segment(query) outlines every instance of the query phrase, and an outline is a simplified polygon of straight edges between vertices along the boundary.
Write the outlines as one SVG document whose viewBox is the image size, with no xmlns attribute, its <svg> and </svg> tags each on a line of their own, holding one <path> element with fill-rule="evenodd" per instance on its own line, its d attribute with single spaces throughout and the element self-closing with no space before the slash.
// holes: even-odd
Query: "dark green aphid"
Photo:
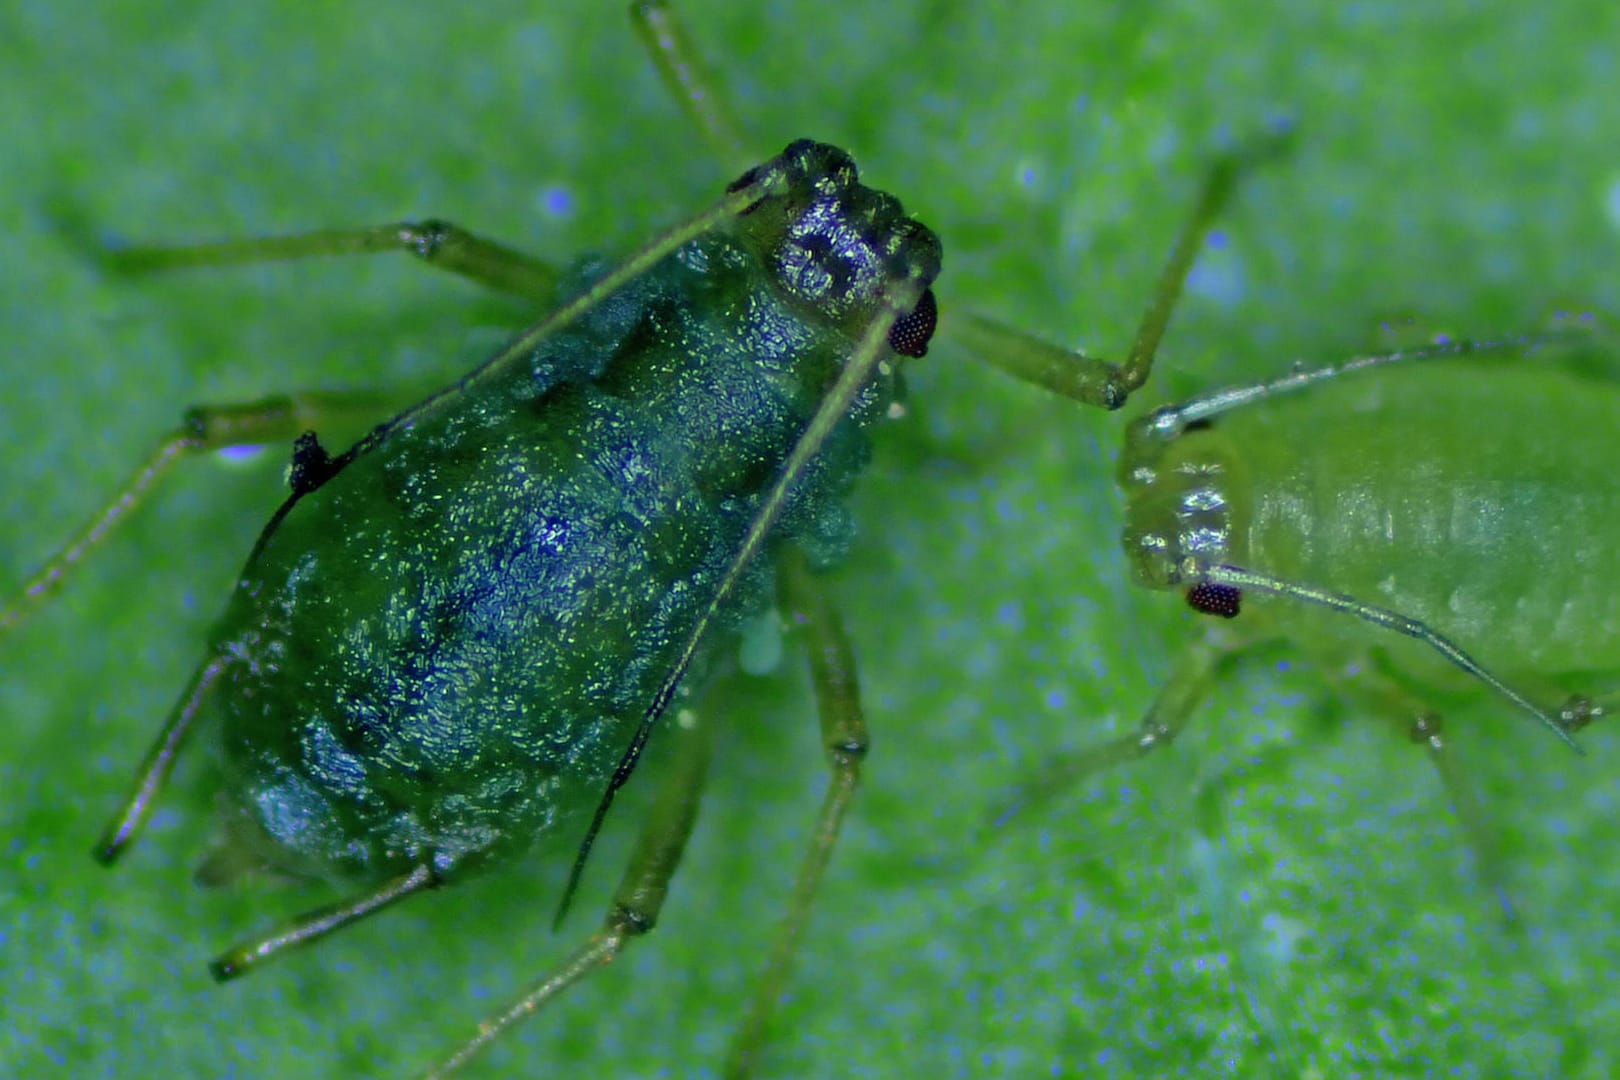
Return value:
<svg viewBox="0 0 1620 1080">
<path fill-rule="evenodd" d="M 189 729 L 205 712 L 222 712 L 227 776 L 226 842 L 202 867 L 210 881 L 257 867 L 350 882 L 356 896 L 226 952 L 214 965 L 223 978 L 398 900 L 559 834 L 571 846 L 594 805 L 578 861 L 688 669 L 703 664 L 713 632 L 775 597 L 809 636 L 825 746 L 835 774 L 788 916 L 732 1058 L 739 1073 L 755 1052 L 855 783 L 866 742 L 849 646 L 805 567 L 837 560 L 847 534 L 839 499 L 865 457 L 863 426 L 885 413 L 898 364 L 923 353 L 933 328 L 938 243 L 890 197 L 861 186 L 847 155 L 804 141 L 739 178 L 716 205 L 610 269 L 588 266 L 565 276 L 515 251 L 436 221 L 176 249 L 126 249 L 111 261 L 144 270 L 402 249 L 483 284 L 543 303 L 572 298 L 465 379 L 403 412 L 342 452 L 311 435 L 373 405 L 345 395 L 302 394 L 194 411 L 104 513 L 48 563 L 0 614 L 2 628 L 47 594 L 174 461 L 194 451 L 295 437 L 288 500 L 262 533 L 219 628 L 97 854 L 108 862 L 123 850 L 151 809 Z M 989 361 L 1088 404 L 1117 408 L 1144 381 L 1200 236 L 1231 189 L 1240 157 L 1218 163 L 1178 243 L 1128 360 L 1117 366 L 1015 335 L 989 321 L 958 315 L 957 334 Z M 695 814 L 708 733 L 689 735 L 601 932 L 453 1058 L 452 1066 L 653 925 Z M 708 89 L 692 90 L 689 47 L 660 4 L 636 12 L 663 68 L 724 158 L 741 142 Z"/>
<path fill-rule="evenodd" d="M 507 350 L 461 385 L 398 416 L 306 479 L 307 461 L 295 463 L 295 492 L 270 521 L 243 573 L 198 679 L 222 679 L 232 838 L 272 868 L 319 877 L 374 881 L 428 867 L 437 882 L 532 846 L 600 798 L 635 722 L 670 674 L 818 403 L 898 282 L 922 292 L 938 270 L 938 242 L 889 199 L 859 185 L 850 159 L 830 146 L 799 142 L 757 172 L 740 229 L 696 238 L 527 347 Z M 823 562 L 838 555 L 846 529 L 837 499 L 868 452 L 860 429 L 889 406 L 891 376 L 880 371 L 860 385 L 856 402 L 800 477 L 769 543 L 799 542 Z M 768 603 L 770 579 L 759 561 L 735 588 L 724 622 Z M 908 341 L 912 356 L 922 354 L 927 330 Z"/>
</svg>

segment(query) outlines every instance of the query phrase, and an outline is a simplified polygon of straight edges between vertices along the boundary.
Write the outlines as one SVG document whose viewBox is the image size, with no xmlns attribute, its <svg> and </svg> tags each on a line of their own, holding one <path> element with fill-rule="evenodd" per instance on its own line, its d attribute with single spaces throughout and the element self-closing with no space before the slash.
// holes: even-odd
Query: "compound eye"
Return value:
<svg viewBox="0 0 1620 1080">
<path fill-rule="evenodd" d="M 905 357 L 923 357 L 926 353 L 928 344 L 937 325 L 937 305 L 932 289 L 926 289 L 914 309 L 894 321 L 889 334 L 889 343 L 894 352 Z"/>
<path fill-rule="evenodd" d="M 1207 614 L 1229 619 L 1237 616 L 1241 608 L 1241 590 L 1234 586 L 1223 584 L 1205 582 L 1191 587 L 1186 594 L 1187 603 L 1195 610 Z"/>
</svg>

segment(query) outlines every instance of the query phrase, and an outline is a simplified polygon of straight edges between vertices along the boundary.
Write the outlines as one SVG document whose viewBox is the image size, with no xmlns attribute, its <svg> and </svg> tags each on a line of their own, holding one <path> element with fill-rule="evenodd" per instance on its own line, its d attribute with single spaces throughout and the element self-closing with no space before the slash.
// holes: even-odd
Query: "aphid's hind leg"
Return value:
<svg viewBox="0 0 1620 1080">
<path fill-rule="evenodd" d="M 530 1015 L 591 972 L 611 962 L 630 940 L 652 931 L 695 820 L 710 755 L 712 737 L 707 724 L 700 721 L 690 725 L 682 717 L 682 744 L 656 804 L 651 808 L 633 854 L 607 912 L 602 928 L 560 965 L 533 985 L 504 1011 L 481 1022 L 475 1035 L 426 1075 L 434 1078 L 451 1074 L 461 1068 L 512 1025 Z"/>
<path fill-rule="evenodd" d="M 941 322 L 941 332 L 952 335 L 981 360 L 1017 378 L 1081 402 L 1107 409 L 1117 409 L 1148 379 L 1159 346 L 1206 234 L 1226 205 L 1243 175 L 1284 148 L 1290 139 L 1287 130 L 1258 138 L 1217 159 L 1207 174 L 1191 213 L 1183 224 L 1138 327 L 1130 352 L 1121 364 L 1067 350 L 971 312 Z"/>
<path fill-rule="evenodd" d="M 439 882 L 430 865 L 423 863 L 361 896 L 304 913 L 269 934 L 237 945 L 210 962 L 210 970 L 216 980 L 223 982 L 240 976 L 291 947 L 310 943 L 417 892 L 436 886 Z"/>
<path fill-rule="evenodd" d="M 305 431 L 333 423 L 352 423 L 359 418 L 373 420 L 385 402 L 376 394 L 309 393 L 274 396 L 250 403 L 203 406 L 188 409 L 179 427 L 162 438 L 150 456 L 124 483 L 111 500 L 0 605 L 0 637 L 6 633 L 61 585 L 66 575 L 138 507 L 176 463 L 185 458 L 217 450 L 290 441 Z"/>
<path fill-rule="evenodd" d="M 802 551 L 790 546 L 778 558 L 779 599 L 790 626 L 802 630 L 807 636 L 806 646 L 817 705 L 822 739 L 831 776 L 807 852 L 747 1016 L 733 1040 L 723 1075 L 733 1078 L 745 1077 L 752 1069 L 788 975 L 814 899 L 856 791 L 869 742 L 860 700 L 854 653 L 835 608 L 808 571 Z"/>
<path fill-rule="evenodd" d="M 87 244 L 99 262 L 114 272 L 135 274 L 201 267 L 213 267 L 311 258 L 401 252 L 417 257 L 437 269 L 448 271 L 490 288 L 542 304 L 553 301 L 559 274 L 554 268 L 526 254 L 443 221 L 429 219 L 418 222 L 402 222 L 366 227 L 316 230 L 295 234 L 180 245 L 143 245 L 105 249 Z"/>
<path fill-rule="evenodd" d="M 696 48 L 679 15 L 666 0 L 638 0 L 630 9 L 633 26 L 655 65 L 662 81 L 703 135 L 715 156 L 729 172 L 741 173 L 755 163 L 734 110 Z"/>
<path fill-rule="evenodd" d="M 215 654 L 207 657 L 195 670 L 142 763 L 130 792 L 118 813 L 105 829 L 92 852 L 94 858 L 104 865 L 111 865 L 133 839 L 149 815 L 156 799 L 167 782 L 181 748 L 207 692 L 229 665 L 223 656 Z"/>
</svg>

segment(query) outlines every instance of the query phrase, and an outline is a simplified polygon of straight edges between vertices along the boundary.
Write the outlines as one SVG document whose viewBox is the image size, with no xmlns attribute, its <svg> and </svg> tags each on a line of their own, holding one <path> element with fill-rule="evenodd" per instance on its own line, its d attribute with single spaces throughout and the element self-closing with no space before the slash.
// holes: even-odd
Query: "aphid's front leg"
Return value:
<svg viewBox="0 0 1620 1080">
<path fill-rule="evenodd" d="M 1243 175 L 1287 145 L 1288 136 L 1286 132 L 1260 138 L 1218 159 L 1208 172 L 1192 211 L 1183 225 L 1137 330 L 1130 352 L 1121 364 L 1058 347 L 982 316 L 967 313 L 957 321 L 942 322 L 941 332 L 953 335 L 979 359 L 1015 377 L 1086 404 L 1108 409 L 1118 409 L 1149 377 L 1158 348 L 1208 230 L 1225 207 Z"/>
<path fill-rule="evenodd" d="M 992 824 L 997 827 L 1021 810 L 1046 802 L 1087 778 L 1169 746 L 1187 726 L 1220 673 L 1240 655 L 1206 638 L 1189 648 L 1181 655 L 1170 677 L 1136 727 L 1124 735 L 1049 759 L 1034 778 L 1019 787 L 1011 801 L 995 815 Z"/>
<path fill-rule="evenodd" d="M 187 245 L 130 246 L 107 250 L 80 236 L 93 258 L 113 272 L 134 274 L 326 256 L 403 252 L 488 287 L 543 304 L 553 300 L 559 274 L 540 260 L 440 220 L 348 229 L 318 230 L 299 234 Z M 188 411 L 179 428 L 165 436 L 145 462 L 126 481 L 109 503 L 65 544 L 0 607 L 0 635 L 58 587 L 65 575 L 131 513 L 177 461 L 189 455 L 233 447 L 289 440 L 314 427 L 359 414 L 371 419 L 402 403 L 364 394 L 305 393 L 275 396 L 251 403 L 199 407 Z"/>
<path fill-rule="evenodd" d="M 802 551 L 788 546 L 778 560 L 779 598 L 790 625 L 804 632 L 823 741 L 831 777 L 787 911 L 774 942 L 748 1014 L 733 1041 L 724 1074 L 736 1079 L 747 1075 L 753 1067 L 792 964 L 794 953 L 808 919 L 813 901 L 859 783 L 861 766 L 868 749 L 867 729 L 859 699 L 859 687 L 853 652 L 835 608 L 810 575 Z"/>
<path fill-rule="evenodd" d="M 538 981 L 504 1011 L 481 1022 L 477 1034 L 426 1075 L 431 1078 L 443 1077 L 460 1069 L 513 1024 L 530 1015 L 591 972 L 613 960 L 630 940 L 652 931 L 696 818 L 713 739 L 706 723 L 687 720 L 688 714 L 676 719 L 679 726 L 685 729 L 673 768 L 643 828 L 630 861 L 607 912 L 602 928 L 558 967 Z"/>
<path fill-rule="evenodd" d="M 372 420 L 383 407 L 378 395 L 319 393 L 313 392 L 274 396 L 250 403 L 200 406 L 187 411 L 179 427 L 162 438 L 157 447 L 116 492 L 111 500 L 63 545 L 0 606 L 0 636 L 6 632 L 59 587 L 70 572 L 143 502 L 176 463 L 188 457 L 217 450 L 290 441 L 304 432 L 333 423 L 352 422 L 357 416 Z"/>
<path fill-rule="evenodd" d="M 141 273 L 325 257 L 402 252 L 416 257 L 436 268 L 453 273 L 490 288 L 542 304 L 552 301 L 559 275 L 555 269 L 534 257 L 444 221 L 428 219 L 417 222 L 401 222 L 362 227 L 316 230 L 295 234 L 183 245 L 129 246 L 96 253 L 99 260 L 116 272 Z"/>
</svg>

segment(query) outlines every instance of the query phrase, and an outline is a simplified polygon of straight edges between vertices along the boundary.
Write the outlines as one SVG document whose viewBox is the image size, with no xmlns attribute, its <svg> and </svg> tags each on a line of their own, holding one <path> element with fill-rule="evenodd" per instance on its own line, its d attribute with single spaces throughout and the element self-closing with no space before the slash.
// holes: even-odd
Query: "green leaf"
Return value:
<svg viewBox="0 0 1620 1080">
<path fill-rule="evenodd" d="M 766 1075 L 1610 1075 L 1616 1030 L 1613 733 L 1595 727 L 1583 761 L 1494 705 L 1451 718 L 1464 772 L 1500 834 L 1525 932 L 1506 932 L 1429 765 L 1358 699 L 1321 652 L 1277 651 L 1238 669 L 1172 752 L 1086 783 L 986 834 L 981 827 L 1050 756 L 1130 729 L 1201 624 L 1174 597 L 1141 593 L 1126 580 L 1112 473 L 1123 423 L 1002 379 L 943 343 L 909 371 L 912 414 L 888 430 L 855 502 L 863 537 L 836 581 L 859 652 L 874 751 L 764 1059 Z M 1221 148 L 1282 118 L 1299 127 L 1295 153 L 1246 180 L 1176 317 L 1145 402 L 1350 354 L 1400 311 L 1464 336 L 1534 328 L 1557 303 L 1616 308 L 1615 11 L 1594 4 L 1408 3 L 722 5 L 692 1 L 686 16 L 765 156 L 799 135 L 840 143 L 945 240 L 944 321 L 967 307 L 1098 354 L 1122 354 L 1202 171 Z M 0 322 L 8 331 L 0 405 L 0 590 L 19 582 L 109 496 L 190 403 L 245 400 L 290 387 L 412 386 L 454 376 L 533 315 L 401 260 L 334 261 L 121 280 L 98 271 L 83 241 L 223 238 L 434 215 L 562 262 L 582 251 L 621 252 L 712 199 L 723 182 L 616 12 L 594 5 L 408 3 L 374 7 L 107 3 L 24 6 L 0 32 Z M 282 448 L 249 462 L 193 461 L 36 617 L 0 642 L 0 947 L 5 979 L 0 1075 L 398 1075 L 427 1065 L 589 932 L 608 898 L 650 782 L 620 809 L 563 934 L 547 929 L 569 851 L 416 900 L 224 988 L 207 979 L 207 957 L 330 894 L 266 881 L 206 892 L 189 881 L 209 836 L 214 780 L 206 732 L 188 754 L 149 831 L 112 873 L 86 854 L 187 674 L 282 480 Z M 780 677 L 723 681 L 700 704 L 726 726 L 703 816 L 657 932 L 494 1049 L 472 1074 L 690 1075 L 716 1072 L 792 882 L 825 780 L 807 686 L 791 647 Z"/>
</svg>

